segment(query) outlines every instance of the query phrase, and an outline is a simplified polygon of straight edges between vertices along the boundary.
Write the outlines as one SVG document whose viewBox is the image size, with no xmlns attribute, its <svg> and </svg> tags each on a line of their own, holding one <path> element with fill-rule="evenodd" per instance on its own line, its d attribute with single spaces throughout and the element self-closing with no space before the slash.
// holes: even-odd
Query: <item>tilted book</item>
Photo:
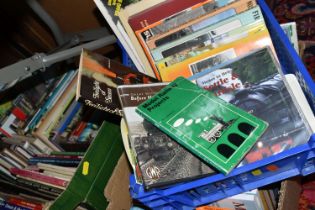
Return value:
<svg viewBox="0 0 315 210">
<path fill-rule="evenodd" d="M 182 77 L 176 79 L 148 100 L 137 107 L 136 111 L 146 119 L 171 137 L 190 151 L 223 173 L 228 174 L 242 159 L 263 133 L 267 127 L 267 123 L 239 108 L 222 100 L 211 93 L 199 87 L 190 81 Z"/>
<path fill-rule="evenodd" d="M 125 119 L 128 127 L 130 146 L 136 158 L 137 165 L 140 169 L 144 186 L 147 190 L 154 187 L 160 187 L 171 184 L 194 179 L 214 173 L 214 170 L 201 160 L 189 152 L 164 133 L 148 122 L 135 112 L 136 107 L 143 102 L 151 97 L 167 85 L 167 83 L 155 83 L 151 84 L 123 85 L 117 88 L 123 109 Z"/>
<path fill-rule="evenodd" d="M 118 115 L 122 115 L 122 113 L 116 89 L 118 85 L 126 84 L 141 83 L 148 83 L 157 80 L 146 75 L 142 73 L 135 71 L 129 67 L 125 66 L 118 62 L 105 57 L 99 54 L 91 52 L 87 50 L 82 50 L 80 61 L 79 69 L 77 90 L 76 95 L 76 100 L 81 102 L 88 106 L 107 112 Z"/>
<path fill-rule="evenodd" d="M 243 164 L 250 163 L 273 155 L 296 146 L 307 143 L 312 133 L 305 117 L 299 105 L 291 93 L 282 77 L 280 66 L 269 47 L 265 47 L 248 53 L 243 56 L 212 67 L 210 63 L 199 67 L 204 70 L 188 79 L 196 82 L 198 86 L 203 88 L 221 98 L 227 102 L 231 103 L 264 120 L 269 124 L 268 128 L 244 159 Z"/>
</svg>

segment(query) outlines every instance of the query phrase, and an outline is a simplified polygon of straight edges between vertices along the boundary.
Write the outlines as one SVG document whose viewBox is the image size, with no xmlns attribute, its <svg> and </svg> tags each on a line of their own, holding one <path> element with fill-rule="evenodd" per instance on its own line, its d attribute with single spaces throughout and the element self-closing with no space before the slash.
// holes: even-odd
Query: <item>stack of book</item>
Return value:
<svg viewBox="0 0 315 210">
<path fill-rule="evenodd" d="M 97 134 L 102 123 L 108 116 L 101 111 L 87 106 L 75 100 L 76 91 L 78 80 L 78 70 L 71 70 L 61 75 L 56 75 L 51 79 L 42 78 L 35 87 L 26 88 L 15 97 L 9 97 L 1 102 L 0 127 L 1 146 L 0 149 L 0 175 L 2 205 L 18 205 L 11 203 L 12 199 L 19 199 L 28 204 L 35 203 L 43 207 L 48 201 L 55 200 L 66 188 L 83 157 L 84 153 Z"/>
<path fill-rule="evenodd" d="M 124 147 L 138 184 L 148 191 L 155 188 L 163 189 L 172 185 L 222 173 L 226 176 L 234 169 L 306 143 L 315 130 L 314 118 L 295 76 L 283 74 L 260 8 L 255 0 L 162 0 L 140 1 L 134 3 L 94 0 L 133 62 L 138 71 L 96 53 L 83 49 L 78 70 L 73 70 L 22 93 L 15 98 L 0 104 L 0 131 L 2 141 L 0 156 L 1 206 L 9 205 L 35 209 L 44 208 L 46 202 L 61 198 L 51 207 L 56 209 L 64 205 L 70 206 L 78 201 L 71 198 L 82 180 L 88 180 L 91 184 L 77 194 L 80 199 L 94 199 L 82 194 L 98 191 L 93 180 L 100 180 L 99 173 L 107 176 L 105 164 L 111 164 L 110 157 L 122 142 L 115 142 L 119 123 Z M 259 193 L 260 201 L 266 200 L 264 206 L 274 206 L 276 202 L 266 193 L 253 191 L 246 194 L 254 201 Z M 290 25 L 284 27 L 293 44 L 297 44 Z M 96 138 L 98 144 L 91 147 L 88 156 L 82 155 Z M 105 144 L 109 154 L 101 154 L 100 150 Z M 110 142 L 102 142 L 104 137 L 114 137 Z M 224 201 L 219 201 L 216 206 L 225 206 Z M 64 202 L 68 197 L 73 203 Z M 77 174 L 78 179 L 72 179 Z M 65 196 L 59 196 L 63 191 Z"/>
<path fill-rule="evenodd" d="M 185 112 L 191 112 L 191 120 L 183 119 L 172 124 L 173 128 L 166 127 L 182 112 L 178 105 L 189 93 L 173 96 L 168 93 L 175 89 L 179 77 L 187 78 L 190 82 L 214 96 L 245 111 L 267 123 L 268 127 L 250 149 L 249 147 L 232 167 L 238 167 L 251 163 L 306 143 L 314 131 L 314 118 L 307 104 L 302 104 L 303 93 L 299 90 L 296 77 L 292 75 L 284 75 L 282 70 L 260 7 L 255 0 L 216 1 L 212 0 L 188 1 L 169 0 L 139 1 L 123 5 L 118 2 L 113 6 L 111 1 L 94 0 L 96 4 L 140 72 L 157 78 L 161 82 L 152 84 L 123 85 L 117 87 L 123 113 L 121 128 L 127 154 L 133 167 L 137 182 L 147 190 L 158 187 L 162 188 L 185 181 L 219 173 L 217 168 L 198 153 L 205 144 L 217 142 L 217 137 L 224 136 L 224 130 L 217 131 L 215 141 L 210 132 L 198 135 L 206 139 L 207 143 L 199 142 L 190 147 L 187 142 L 190 134 L 187 130 L 178 131 L 173 127 L 188 126 L 202 122 L 203 115 L 188 108 Z M 294 23 L 283 27 L 294 47 L 298 52 Z M 167 119 L 160 117 L 174 105 L 175 109 L 170 111 Z M 229 158 L 233 150 L 226 149 L 222 155 Z M 218 122 L 228 127 L 227 121 L 217 118 Z M 173 97 L 173 103 L 164 102 Z M 197 100 L 195 95 L 190 101 Z M 238 141 L 237 147 L 243 143 Z M 206 110 L 202 109 L 205 115 Z"/>
</svg>

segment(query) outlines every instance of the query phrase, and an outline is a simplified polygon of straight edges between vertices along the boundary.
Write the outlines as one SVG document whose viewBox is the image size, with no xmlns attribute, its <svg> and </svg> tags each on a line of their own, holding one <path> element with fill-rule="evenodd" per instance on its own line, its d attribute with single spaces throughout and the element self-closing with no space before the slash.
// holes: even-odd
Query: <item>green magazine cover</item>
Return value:
<svg viewBox="0 0 315 210">
<path fill-rule="evenodd" d="M 267 128 L 268 124 L 262 120 L 233 105 L 226 102 L 182 77 L 176 79 L 148 100 L 139 105 L 135 111 L 174 139 L 193 153 L 223 173 L 228 174 L 238 164 Z"/>
</svg>

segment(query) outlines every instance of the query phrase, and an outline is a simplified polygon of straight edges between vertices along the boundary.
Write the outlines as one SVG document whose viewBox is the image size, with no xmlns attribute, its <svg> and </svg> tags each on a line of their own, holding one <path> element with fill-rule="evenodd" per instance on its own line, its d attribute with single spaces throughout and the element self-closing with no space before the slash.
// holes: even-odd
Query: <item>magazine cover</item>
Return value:
<svg viewBox="0 0 315 210">
<path fill-rule="evenodd" d="M 166 83 L 155 83 L 157 84 L 134 85 L 123 85 L 118 87 L 118 91 L 121 101 L 127 125 L 128 125 L 130 145 L 135 154 L 138 164 L 140 168 L 144 185 L 147 190 L 153 187 L 161 187 L 170 184 L 201 177 L 213 173 L 212 169 L 177 143 L 164 133 L 150 123 L 145 120 L 135 112 L 136 107 L 141 103 L 152 96 L 164 87 L 166 86 Z"/>
<path fill-rule="evenodd" d="M 250 163 L 275 154 L 307 142 L 312 132 L 294 102 L 280 74 L 279 64 L 275 59 L 270 49 L 267 47 L 252 52 L 244 56 L 212 68 L 206 64 L 198 66 L 205 70 L 191 77 L 190 80 L 195 81 L 197 85 L 213 93 L 224 100 L 237 106 L 262 119 L 269 123 L 269 127 L 242 162 L 245 163 Z"/>
</svg>

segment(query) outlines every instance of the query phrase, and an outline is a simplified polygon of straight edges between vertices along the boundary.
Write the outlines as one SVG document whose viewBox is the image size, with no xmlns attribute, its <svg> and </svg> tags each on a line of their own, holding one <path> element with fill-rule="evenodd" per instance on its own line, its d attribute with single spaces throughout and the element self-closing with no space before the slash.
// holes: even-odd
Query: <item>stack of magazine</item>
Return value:
<svg viewBox="0 0 315 210">
<path fill-rule="evenodd" d="M 165 133 L 157 125 L 142 118 L 136 111 L 138 106 L 152 97 L 179 77 L 187 78 L 194 84 L 208 92 L 266 122 L 269 126 L 250 150 L 239 163 L 237 167 L 243 165 L 254 162 L 307 142 L 314 131 L 314 117 L 309 117 L 310 110 L 294 75 L 283 75 L 270 35 L 260 8 L 255 0 L 191 0 L 187 1 L 171 0 L 159 0 L 130 2 L 126 0 L 124 6 L 117 2 L 114 6 L 111 1 L 101 0 L 93 0 L 96 4 L 124 47 L 137 68 L 141 72 L 158 79 L 160 83 L 129 85 L 121 85 L 117 88 L 123 112 L 121 127 L 125 148 L 134 170 L 137 182 L 144 185 L 145 189 L 150 189 L 154 187 L 165 187 L 169 185 L 210 175 L 219 172 L 201 158 L 194 155 L 185 147 Z M 297 39 L 294 30 L 295 25 L 292 23 L 283 27 L 293 45 L 297 49 Z"/>
</svg>

